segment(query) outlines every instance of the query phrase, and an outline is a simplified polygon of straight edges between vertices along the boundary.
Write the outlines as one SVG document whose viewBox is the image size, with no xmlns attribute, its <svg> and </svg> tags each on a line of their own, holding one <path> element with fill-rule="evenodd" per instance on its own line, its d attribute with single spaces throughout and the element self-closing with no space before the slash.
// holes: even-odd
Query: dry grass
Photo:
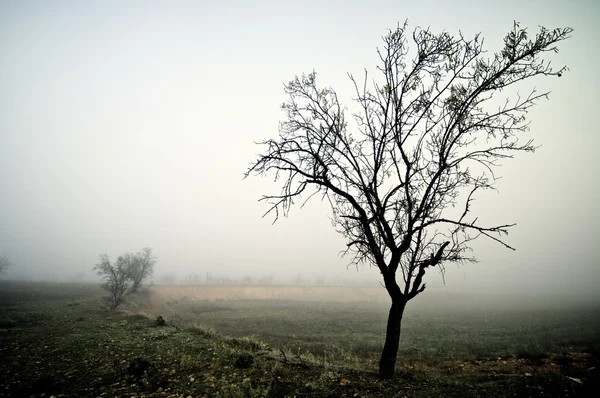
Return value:
<svg viewBox="0 0 600 398">
<path fill-rule="evenodd" d="M 158 304 L 173 300 L 185 299 L 203 301 L 265 300 L 315 301 L 328 302 L 385 302 L 389 300 L 386 292 L 383 288 L 355 287 L 299 286 L 231 286 L 195 285 L 191 286 L 169 285 L 156 285 L 151 287 L 153 304 Z"/>
</svg>

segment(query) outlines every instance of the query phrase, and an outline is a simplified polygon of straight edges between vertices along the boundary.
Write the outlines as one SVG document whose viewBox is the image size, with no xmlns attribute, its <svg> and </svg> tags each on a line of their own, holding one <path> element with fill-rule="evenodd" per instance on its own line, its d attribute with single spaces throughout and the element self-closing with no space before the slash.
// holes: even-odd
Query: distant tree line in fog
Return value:
<svg viewBox="0 0 600 398">
<path fill-rule="evenodd" d="M 189 273 L 180 277 L 175 273 L 169 273 L 158 276 L 153 283 L 163 285 L 212 285 L 216 286 L 221 285 L 234 285 L 238 286 L 242 285 L 255 286 L 283 285 L 294 286 L 349 286 L 362 287 L 379 286 L 377 281 L 366 281 L 361 279 L 343 278 L 336 277 L 332 278 L 327 278 L 322 275 L 313 275 L 297 274 L 295 277 L 278 279 L 272 274 L 260 276 L 254 276 L 246 275 L 242 277 L 237 277 L 221 276 L 213 275 L 210 271 L 202 274 L 198 273 Z"/>
<path fill-rule="evenodd" d="M 127 297 L 139 291 L 144 280 L 152 277 L 156 261 L 156 257 L 152 254 L 152 249 L 147 247 L 136 253 L 125 253 L 117 257 L 116 261 L 111 262 L 107 254 L 101 254 L 99 263 L 94 266 L 94 270 L 103 280 L 102 287 L 110 293 L 109 301 L 111 309 L 115 309 L 124 302 Z"/>
</svg>

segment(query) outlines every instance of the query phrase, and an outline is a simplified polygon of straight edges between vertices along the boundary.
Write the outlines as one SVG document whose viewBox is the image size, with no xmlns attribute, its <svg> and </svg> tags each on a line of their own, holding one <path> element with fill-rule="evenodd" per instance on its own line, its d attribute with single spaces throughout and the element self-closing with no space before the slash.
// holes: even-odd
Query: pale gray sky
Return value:
<svg viewBox="0 0 600 398">
<path fill-rule="evenodd" d="M 114 256 L 150 245 L 159 257 L 156 274 L 204 273 L 292 278 L 297 274 L 378 279 L 375 269 L 346 270 L 347 260 L 337 256 L 345 244 L 329 225 L 327 205 L 316 200 L 272 226 L 271 219 L 261 219 L 265 206 L 256 201 L 261 194 L 278 190 L 269 178 L 242 180 L 242 174 L 260 149 L 252 143 L 275 135 L 283 116 L 278 107 L 285 99 L 282 84 L 300 73 L 317 70 L 321 84 L 334 87 L 346 102 L 352 91 L 346 72 L 361 75 L 364 68 L 374 71 L 376 51 L 386 30 L 409 18 L 410 28 L 421 26 L 471 36 L 480 31 L 490 52 L 498 50 L 514 19 L 534 31 L 538 25 L 575 28 L 572 38 L 561 44 L 561 53 L 550 55 L 553 65 L 567 64 L 571 70 L 565 77 L 536 80 L 537 89 L 553 91 L 549 101 L 542 101 L 529 115 L 532 136 L 541 147 L 535 154 L 522 154 L 500 169 L 499 192 L 479 197 L 474 208 L 485 220 L 517 223 L 507 241 L 518 249 L 513 253 L 491 242 L 479 241 L 474 248 L 480 263 L 461 267 L 448 266 L 447 286 L 453 288 L 497 289 L 507 294 L 524 288 L 557 293 L 590 291 L 600 285 L 595 235 L 600 228 L 598 213 L 600 205 L 597 151 L 600 141 L 596 119 L 600 31 L 600 6 L 594 1 L 301 1 L 0 1 L 0 253 L 12 258 L 11 276 L 31 279 L 89 277 L 100 252 Z M 440 276 L 433 272 L 429 283 L 440 283 Z"/>
</svg>

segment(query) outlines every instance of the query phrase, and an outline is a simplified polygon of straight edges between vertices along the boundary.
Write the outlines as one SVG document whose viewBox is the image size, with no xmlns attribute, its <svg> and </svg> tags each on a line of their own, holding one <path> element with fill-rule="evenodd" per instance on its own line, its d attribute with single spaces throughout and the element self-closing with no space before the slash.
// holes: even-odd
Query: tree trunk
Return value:
<svg viewBox="0 0 600 398">
<path fill-rule="evenodd" d="M 380 379 L 388 379 L 392 378 L 395 372 L 395 367 L 399 345 L 401 326 L 401 322 L 404 310 L 407 302 L 402 300 L 397 300 L 395 303 L 393 300 L 389 313 L 387 325 L 386 338 L 380 361 L 379 373 Z"/>
</svg>

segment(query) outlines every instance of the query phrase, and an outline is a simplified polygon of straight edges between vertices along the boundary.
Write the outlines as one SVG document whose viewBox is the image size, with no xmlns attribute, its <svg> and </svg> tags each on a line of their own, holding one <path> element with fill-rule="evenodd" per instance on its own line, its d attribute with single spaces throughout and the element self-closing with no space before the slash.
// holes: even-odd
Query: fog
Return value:
<svg viewBox="0 0 600 398">
<path fill-rule="evenodd" d="M 600 276 L 595 246 L 600 202 L 597 152 L 600 142 L 596 120 L 600 30 L 597 24 L 600 6 L 593 1 L 507 2 L 486 1 L 426 2 L 383 1 L 231 2 L 204 1 L 52 2 L 6 1 L 0 3 L 0 250 L 13 263 L 4 279 L 94 281 L 93 267 L 102 252 L 114 257 L 150 246 L 158 257 L 154 283 L 193 274 L 236 279 L 272 276 L 274 283 L 294 283 L 299 274 L 305 282 L 378 284 L 379 274 L 375 268 L 347 266 L 350 259 L 339 257 L 345 241 L 330 227 L 328 204 L 315 198 L 303 208 L 293 208 L 288 219 L 261 218 L 267 208 L 256 200 L 263 194 L 279 191 L 271 178 L 241 178 L 261 148 L 253 143 L 276 135 L 284 115 L 278 108 L 285 99 L 283 83 L 302 73 L 317 70 L 319 83 L 336 89 L 344 103 L 349 104 L 353 89 L 346 72 L 361 76 L 365 68 L 374 71 L 382 35 L 408 17 L 410 29 L 419 26 L 472 36 L 480 31 L 490 52 L 497 51 L 515 19 L 534 33 L 538 26 L 575 28 L 572 38 L 560 44 L 560 53 L 547 55 L 554 66 L 568 65 L 571 70 L 562 77 L 535 80 L 539 91 L 552 90 L 549 101 L 542 100 L 528 115 L 532 136 L 540 147 L 534 154 L 521 154 L 499 167 L 498 191 L 479 196 L 471 210 L 485 222 L 516 223 L 507 240 L 516 252 L 480 238 L 473 246 L 477 264 L 446 265 L 445 281 L 434 269 L 427 277 L 428 287 L 511 300 L 520 297 L 543 299 L 551 303 L 577 299 L 599 301 Z"/>
</svg>

